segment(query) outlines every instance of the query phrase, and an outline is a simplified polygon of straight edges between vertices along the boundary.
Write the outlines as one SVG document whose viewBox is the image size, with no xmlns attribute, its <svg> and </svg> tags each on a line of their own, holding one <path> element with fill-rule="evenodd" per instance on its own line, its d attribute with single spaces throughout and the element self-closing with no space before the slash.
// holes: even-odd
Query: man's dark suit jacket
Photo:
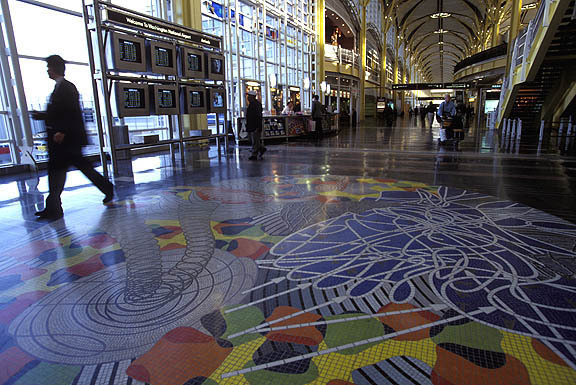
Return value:
<svg viewBox="0 0 576 385">
<path fill-rule="evenodd" d="M 263 119 L 262 110 L 262 105 L 258 100 L 254 100 L 248 105 L 246 113 L 246 131 L 249 132 L 262 131 L 262 117 Z"/>
<path fill-rule="evenodd" d="M 84 125 L 79 99 L 79 94 L 74 84 L 64 78 L 55 88 L 51 95 L 47 110 L 40 116 L 46 122 L 48 138 L 48 146 L 51 153 L 57 152 L 60 156 L 64 152 L 72 150 L 78 151 L 81 147 L 87 144 L 87 136 Z M 58 144 L 53 143 L 53 135 L 58 132 L 65 133 L 64 143 Z"/>
</svg>

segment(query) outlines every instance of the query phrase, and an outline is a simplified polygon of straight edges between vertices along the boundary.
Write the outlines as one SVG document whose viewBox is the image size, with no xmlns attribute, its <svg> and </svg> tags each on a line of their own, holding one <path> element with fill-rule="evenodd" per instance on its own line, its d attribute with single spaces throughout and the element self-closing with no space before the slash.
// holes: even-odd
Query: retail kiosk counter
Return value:
<svg viewBox="0 0 576 385">
<path fill-rule="evenodd" d="M 297 114 L 292 115 L 263 115 L 263 130 L 262 139 L 286 139 L 305 136 L 312 133 L 311 124 L 312 119 L 311 115 Z M 338 114 L 324 113 L 323 128 L 324 133 L 337 132 L 339 128 L 339 119 Z M 249 140 L 245 135 L 245 118 L 238 118 L 238 126 L 240 134 L 240 140 Z"/>
</svg>

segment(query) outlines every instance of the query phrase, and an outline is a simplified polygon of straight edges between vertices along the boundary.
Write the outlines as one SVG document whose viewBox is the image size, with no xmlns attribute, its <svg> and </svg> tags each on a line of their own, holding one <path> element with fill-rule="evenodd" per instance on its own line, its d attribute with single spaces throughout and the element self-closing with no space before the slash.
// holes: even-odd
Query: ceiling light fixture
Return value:
<svg viewBox="0 0 576 385">
<path fill-rule="evenodd" d="M 440 29 L 433 32 L 436 34 L 441 34 L 449 32 L 446 30 Z"/>
<path fill-rule="evenodd" d="M 537 3 L 529 3 L 531 4 L 526 4 L 521 7 L 521 10 L 524 11 L 537 8 Z"/>
<path fill-rule="evenodd" d="M 442 18 L 446 18 L 451 16 L 451 13 L 443 12 L 438 12 L 431 15 L 429 16 L 434 19 Z"/>
</svg>

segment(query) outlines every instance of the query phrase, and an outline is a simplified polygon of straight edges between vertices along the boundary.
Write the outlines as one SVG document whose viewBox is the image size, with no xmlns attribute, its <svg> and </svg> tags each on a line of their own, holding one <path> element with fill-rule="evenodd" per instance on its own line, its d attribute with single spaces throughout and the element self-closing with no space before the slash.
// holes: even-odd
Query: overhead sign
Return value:
<svg viewBox="0 0 576 385">
<path fill-rule="evenodd" d="M 136 28 L 142 30 L 175 38 L 214 48 L 220 48 L 220 41 L 221 40 L 209 37 L 202 33 L 193 31 L 173 25 L 163 24 L 150 19 L 124 13 L 109 9 L 107 11 L 107 20 L 116 23 Z"/>
<path fill-rule="evenodd" d="M 470 88 L 470 83 L 413 83 L 411 84 L 393 84 L 392 87 L 393 90 L 419 90 L 440 89 L 466 89 Z"/>
</svg>

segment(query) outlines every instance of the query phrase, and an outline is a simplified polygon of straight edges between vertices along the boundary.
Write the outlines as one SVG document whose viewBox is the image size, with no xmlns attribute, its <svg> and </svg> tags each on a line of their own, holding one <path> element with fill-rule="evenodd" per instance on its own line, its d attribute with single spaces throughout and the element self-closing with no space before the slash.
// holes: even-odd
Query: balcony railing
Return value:
<svg viewBox="0 0 576 385">
<path fill-rule="evenodd" d="M 349 64 L 359 69 L 359 55 L 355 52 L 338 46 L 330 45 L 325 45 L 325 60 L 342 64 Z"/>
<path fill-rule="evenodd" d="M 492 59 L 502 56 L 505 56 L 507 52 L 507 44 L 505 43 L 486 50 L 471 56 L 457 63 L 454 69 L 454 73 L 459 71 L 466 67 L 486 61 Z"/>
</svg>

